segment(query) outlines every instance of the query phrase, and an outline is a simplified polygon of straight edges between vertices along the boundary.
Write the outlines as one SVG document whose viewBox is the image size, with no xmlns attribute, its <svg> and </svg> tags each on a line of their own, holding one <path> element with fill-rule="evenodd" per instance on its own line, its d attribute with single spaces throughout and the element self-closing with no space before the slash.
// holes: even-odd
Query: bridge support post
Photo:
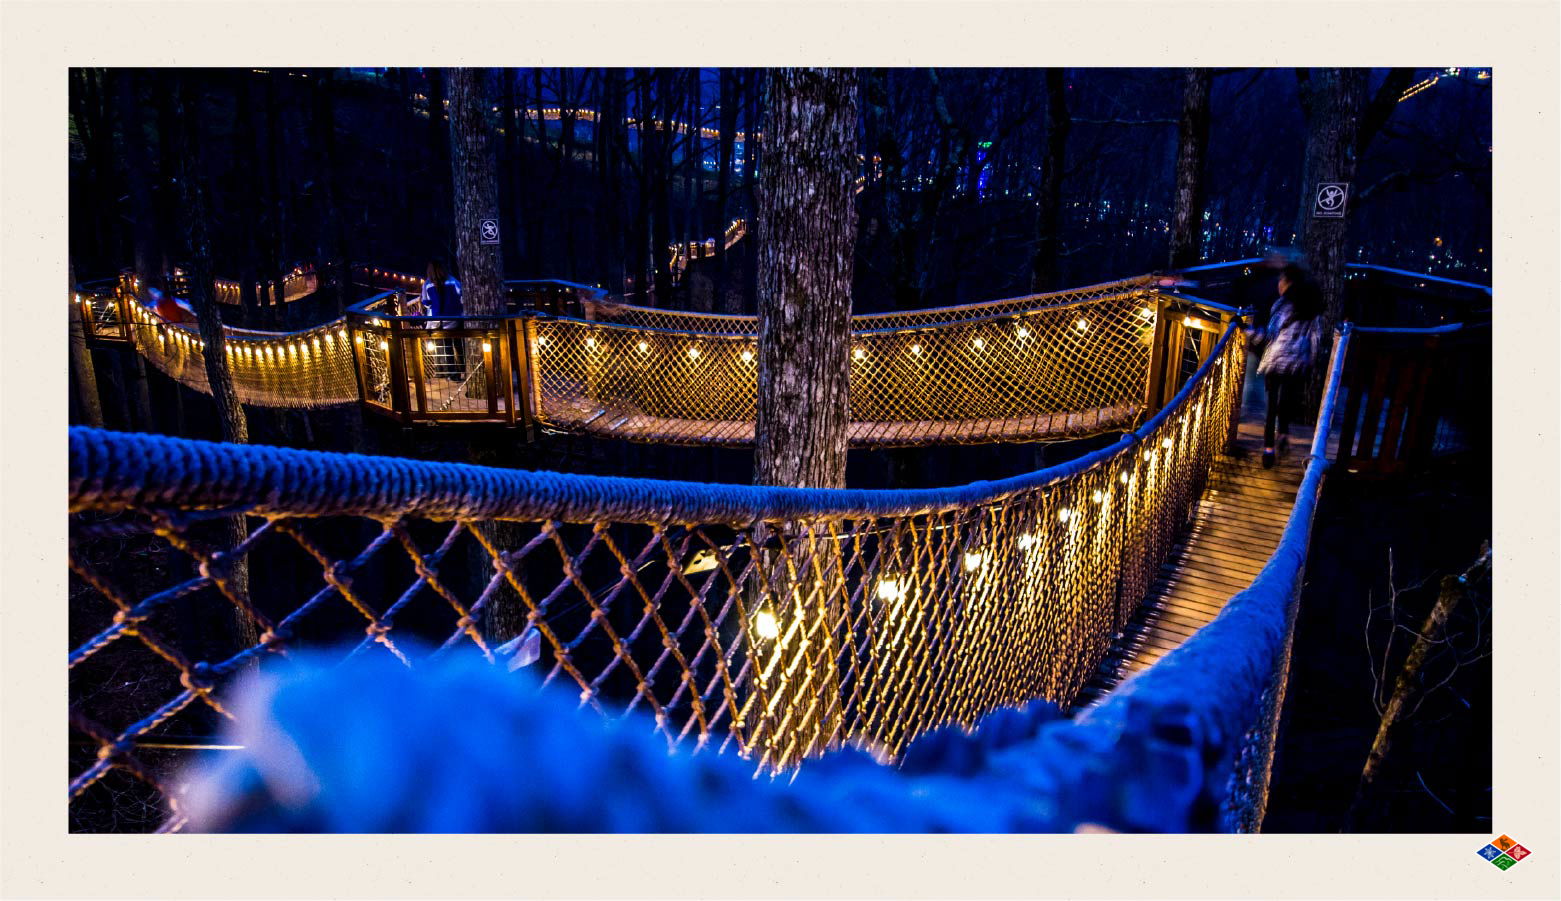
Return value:
<svg viewBox="0 0 1561 901">
<path fill-rule="evenodd" d="M 1144 419 L 1152 416 L 1163 406 L 1167 367 L 1166 339 L 1167 327 L 1166 320 L 1168 305 L 1164 297 L 1156 295 L 1154 310 L 1154 323 L 1150 346 L 1151 354 L 1146 378 Z"/>
</svg>

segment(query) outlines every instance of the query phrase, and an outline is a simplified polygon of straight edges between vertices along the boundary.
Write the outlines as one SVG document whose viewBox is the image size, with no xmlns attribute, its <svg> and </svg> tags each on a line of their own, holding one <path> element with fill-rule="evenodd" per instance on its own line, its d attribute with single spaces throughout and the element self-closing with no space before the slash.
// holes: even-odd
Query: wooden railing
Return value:
<svg viewBox="0 0 1561 901">
<path fill-rule="evenodd" d="M 1351 474 L 1387 476 L 1423 466 L 1438 452 L 1490 447 L 1491 349 L 1489 325 L 1457 325 L 1419 329 L 1358 329 L 1343 371 L 1341 386 L 1344 397 L 1336 462 Z"/>
</svg>

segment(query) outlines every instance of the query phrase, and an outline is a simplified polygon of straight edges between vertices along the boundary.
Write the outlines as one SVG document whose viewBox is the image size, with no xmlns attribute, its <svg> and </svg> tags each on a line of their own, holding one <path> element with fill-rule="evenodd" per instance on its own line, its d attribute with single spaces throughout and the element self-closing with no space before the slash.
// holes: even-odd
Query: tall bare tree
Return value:
<svg viewBox="0 0 1561 901">
<path fill-rule="evenodd" d="M 1369 70 L 1356 68 L 1297 69 L 1299 98 L 1306 125 L 1306 144 L 1295 233 L 1300 236 L 1313 275 L 1320 287 L 1325 301 L 1326 322 L 1330 326 L 1345 317 L 1344 275 L 1349 203 L 1346 199 L 1345 216 L 1323 219 L 1312 214 L 1320 183 L 1353 182 L 1361 158 L 1372 140 L 1387 121 L 1413 74 L 1408 68 L 1392 69 L 1369 103 L 1365 100 Z"/>
<path fill-rule="evenodd" d="M 759 332 L 758 409 L 754 480 L 761 485 L 845 487 L 848 409 L 848 352 L 856 221 L 854 186 L 857 168 L 858 78 L 853 69 L 771 69 L 766 82 L 765 164 L 759 189 L 757 249 Z"/>
<path fill-rule="evenodd" d="M 1055 289 L 1060 276 L 1059 268 L 1062 197 L 1062 182 L 1068 137 L 1072 122 L 1067 105 L 1065 75 L 1061 68 L 1048 68 L 1044 74 L 1047 103 L 1047 129 L 1040 188 L 1037 193 L 1038 206 L 1034 249 L 1032 259 L 1031 290 L 1037 292 Z"/>
<path fill-rule="evenodd" d="M 1210 96 L 1214 70 L 1207 68 L 1186 68 L 1184 72 L 1183 108 L 1180 123 L 1169 255 L 1169 266 L 1174 269 L 1190 266 L 1199 261 L 1201 254 L 1202 217 L 1205 206 L 1205 191 L 1204 168 L 1210 128 Z"/>
<path fill-rule="evenodd" d="M 455 68 L 447 70 L 451 117 L 450 126 L 456 245 L 462 281 L 464 307 L 469 315 L 498 314 L 504 309 L 499 245 L 481 243 L 481 224 L 484 219 L 499 220 L 496 148 L 490 120 L 493 75 L 491 69 Z"/>
</svg>

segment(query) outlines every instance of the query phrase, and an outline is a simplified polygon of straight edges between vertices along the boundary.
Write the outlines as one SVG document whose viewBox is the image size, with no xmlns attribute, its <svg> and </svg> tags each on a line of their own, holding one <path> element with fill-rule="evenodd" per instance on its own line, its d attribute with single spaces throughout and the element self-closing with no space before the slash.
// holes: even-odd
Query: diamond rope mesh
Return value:
<svg viewBox="0 0 1561 901">
<path fill-rule="evenodd" d="M 71 430 L 71 681 L 73 829 L 93 830 L 129 796 L 170 809 L 164 829 L 181 825 L 176 788 L 156 756 L 172 736 L 209 736 L 230 711 L 222 702 L 231 677 L 270 656 L 356 637 L 356 653 L 392 653 L 411 664 L 419 641 L 500 658 L 502 636 L 481 634 L 485 611 L 503 607 L 537 632 L 542 657 L 530 665 L 547 680 L 574 685 L 583 701 L 605 712 L 644 710 L 667 740 L 736 751 L 765 771 L 785 770 L 846 741 L 863 742 L 892 755 L 928 729 L 1037 697 L 1070 703 L 1148 586 L 1189 516 L 1238 404 L 1244 356 L 1240 333 L 1232 328 L 1178 399 L 1119 443 L 1071 462 L 1006 481 L 915 491 L 827 491 L 583 477 L 211 443 L 80 429 Z M 211 632 L 192 627 L 213 612 L 255 624 L 259 642 L 217 647 Z M 247 514 L 249 534 L 237 547 L 223 547 L 221 519 Z M 248 561 L 247 587 L 232 575 L 238 559 Z"/>
<path fill-rule="evenodd" d="M 893 314 L 894 325 L 853 332 L 848 439 L 855 446 L 904 446 L 921 444 L 1074 437 L 1130 428 L 1143 409 L 1151 341 L 1155 331 L 1157 294 L 1143 287 L 1025 310 L 1018 300 L 938 312 L 944 320 L 913 326 L 902 322 L 923 314 Z M 538 420 L 554 427 L 664 443 L 749 443 L 753 440 L 756 397 L 757 349 L 755 336 L 620 326 L 552 317 L 535 322 L 534 356 L 537 375 Z M 953 319 L 952 312 L 982 314 Z M 881 317 L 857 317 L 857 324 Z"/>
<path fill-rule="evenodd" d="M 231 371 L 241 402 L 259 406 L 309 408 L 361 401 L 411 420 L 516 420 L 522 383 L 530 386 L 529 415 L 549 427 L 648 442 L 739 445 L 753 442 L 756 386 L 755 320 L 606 304 L 588 296 L 593 289 L 565 283 L 515 283 L 512 300 L 520 305 L 560 307 L 579 299 L 586 319 L 541 315 L 524 308 L 497 321 L 437 320 L 387 315 L 385 294 L 359 305 L 349 317 L 293 333 L 225 327 Z M 856 316 L 851 365 L 851 411 L 848 439 L 854 447 L 1072 438 L 1131 428 L 1142 414 L 1158 292 L 1143 277 L 1080 289 L 949 308 Z M 208 393 L 200 335 L 191 323 L 166 322 L 156 312 L 132 300 L 131 283 L 121 278 L 118 297 L 80 294 L 92 335 L 127 338 L 156 368 L 188 387 Z M 385 270 L 361 270 L 372 282 L 401 285 L 413 277 Z"/>
</svg>

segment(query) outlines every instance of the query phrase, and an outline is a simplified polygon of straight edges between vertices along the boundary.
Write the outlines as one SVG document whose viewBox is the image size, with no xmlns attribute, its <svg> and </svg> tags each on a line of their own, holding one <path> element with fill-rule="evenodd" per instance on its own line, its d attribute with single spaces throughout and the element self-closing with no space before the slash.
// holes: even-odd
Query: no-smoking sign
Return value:
<svg viewBox="0 0 1561 901">
<path fill-rule="evenodd" d="M 1345 214 L 1349 183 L 1334 183 L 1324 182 L 1319 184 L 1315 197 L 1312 216 L 1316 218 L 1343 218 Z"/>
<path fill-rule="evenodd" d="M 496 218 L 480 219 L 479 230 L 480 243 L 484 245 L 496 245 L 500 243 L 499 232 L 499 223 Z"/>
</svg>

